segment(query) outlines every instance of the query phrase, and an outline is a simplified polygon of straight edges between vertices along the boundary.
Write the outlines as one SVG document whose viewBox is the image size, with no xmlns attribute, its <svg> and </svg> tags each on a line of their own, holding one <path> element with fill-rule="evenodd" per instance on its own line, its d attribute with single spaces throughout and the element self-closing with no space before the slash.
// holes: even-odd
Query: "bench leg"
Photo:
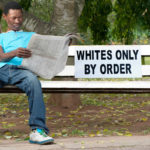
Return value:
<svg viewBox="0 0 150 150">
<path fill-rule="evenodd" d="M 54 104 L 61 107 L 66 108 L 74 108 L 79 106 L 80 104 L 81 106 L 80 94 L 52 94 L 49 101 L 49 104 Z"/>
</svg>

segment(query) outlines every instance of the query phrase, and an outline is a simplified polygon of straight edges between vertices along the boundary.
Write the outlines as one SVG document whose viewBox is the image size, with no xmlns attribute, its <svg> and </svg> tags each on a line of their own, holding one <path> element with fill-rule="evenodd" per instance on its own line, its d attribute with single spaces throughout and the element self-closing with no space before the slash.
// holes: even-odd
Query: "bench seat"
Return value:
<svg viewBox="0 0 150 150">
<path fill-rule="evenodd" d="M 150 93 L 150 81 L 41 81 L 42 87 L 44 93 Z M 3 88 L 0 89 L 0 93 L 21 93 L 22 91 L 17 88 L 18 87 L 8 85 Z"/>
</svg>

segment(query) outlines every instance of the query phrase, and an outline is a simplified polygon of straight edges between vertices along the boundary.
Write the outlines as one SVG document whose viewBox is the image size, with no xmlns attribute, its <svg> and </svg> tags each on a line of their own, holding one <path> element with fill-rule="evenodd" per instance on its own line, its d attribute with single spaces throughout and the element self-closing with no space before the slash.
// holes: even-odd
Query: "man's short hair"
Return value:
<svg viewBox="0 0 150 150">
<path fill-rule="evenodd" d="M 6 15 L 7 15 L 10 9 L 18 9 L 22 11 L 22 8 L 20 4 L 14 1 L 11 1 L 7 3 L 4 7 L 3 13 Z"/>
</svg>

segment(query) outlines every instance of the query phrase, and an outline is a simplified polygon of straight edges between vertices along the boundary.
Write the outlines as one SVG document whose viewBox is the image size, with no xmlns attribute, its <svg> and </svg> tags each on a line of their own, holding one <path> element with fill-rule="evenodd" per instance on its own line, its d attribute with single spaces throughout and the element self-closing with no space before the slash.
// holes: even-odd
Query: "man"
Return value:
<svg viewBox="0 0 150 150">
<path fill-rule="evenodd" d="M 9 2 L 5 5 L 3 13 L 3 17 L 6 21 L 8 25 L 8 28 L 6 33 L 1 33 L 0 36 L 0 88 L 4 87 L 3 86 L 8 84 L 15 85 L 26 93 L 28 97 L 29 105 L 29 110 L 30 116 L 29 121 L 29 125 L 31 128 L 30 138 L 29 142 L 31 143 L 44 144 L 51 143 L 55 140 L 54 139 L 48 136 L 49 131 L 45 124 L 45 106 L 43 101 L 43 97 L 40 83 L 36 76 L 31 72 L 28 70 L 19 68 L 19 64 L 20 66 L 23 59 L 24 58 L 32 57 L 31 56 L 31 52 L 27 47 L 28 44 L 33 34 L 36 34 L 33 32 L 24 32 L 20 30 L 23 20 L 23 15 L 22 8 L 17 2 L 11 1 L 13 2 Z"/>
</svg>

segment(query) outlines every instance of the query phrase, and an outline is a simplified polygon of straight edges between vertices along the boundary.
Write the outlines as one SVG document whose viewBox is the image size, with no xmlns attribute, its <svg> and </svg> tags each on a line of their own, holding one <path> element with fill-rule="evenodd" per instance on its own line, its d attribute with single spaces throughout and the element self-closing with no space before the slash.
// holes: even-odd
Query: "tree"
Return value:
<svg viewBox="0 0 150 150">
<path fill-rule="evenodd" d="M 116 0 L 114 7 L 114 10 L 116 14 L 116 18 L 114 24 L 113 33 L 112 35 L 119 41 L 120 41 L 125 44 L 132 44 L 132 43 L 134 39 L 134 30 L 137 28 L 141 30 L 143 29 L 144 30 L 150 29 L 150 21 L 149 17 L 150 11 L 150 0 L 131 0 Z"/>
<path fill-rule="evenodd" d="M 107 17 L 111 13 L 112 9 L 112 4 L 111 0 L 85 0 L 85 6 L 83 10 L 81 17 L 80 15 L 79 23 L 78 23 L 81 30 L 82 31 L 86 32 L 89 27 L 92 34 L 93 43 L 96 44 L 104 44 L 105 42 L 108 38 L 107 36 L 110 22 L 109 24 Z"/>
<path fill-rule="evenodd" d="M 102 1 L 96 0 L 85 0 L 85 6 L 79 20 L 79 25 L 80 29 L 82 32 L 86 32 L 88 28 L 89 28 L 92 34 L 93 43 L 96 44 L 106 44 L 110 37 L 124 44 L 132 44 L 133 41 L 135 37 L 134 35 L 134 31 L 138 29 L 139 30 L 144 30 L 142 31 L 150 30 L 150 16 L 149 18 L 150 10 L 150 0 L 131 0 L 100 0 Z M 115 14 L 114 20 L 111 20 L 113 19 L 108 20 L 108 16 L 113 12 L 113 14 Z M 112 24 L 112 30 L 110 24 L 110 23 Z M 111 23 L 110 20 L 112 21 Z"/>
</svg>

